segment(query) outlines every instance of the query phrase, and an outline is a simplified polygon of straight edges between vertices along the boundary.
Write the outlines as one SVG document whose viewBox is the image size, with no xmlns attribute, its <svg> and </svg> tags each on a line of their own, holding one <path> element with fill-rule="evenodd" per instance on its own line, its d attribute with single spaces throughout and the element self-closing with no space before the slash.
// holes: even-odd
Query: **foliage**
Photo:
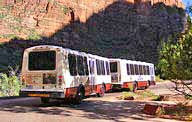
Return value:
<svg viewBox="0 0 192 122">
<path fill-rule="evenodd" d="M 21 85 L 17 76 L 13 75 L 9 76 L 6 74 L 1 74 L 0 77 L 0 95 L 3 96 L 14 96 L 19 95 L 19 92 Z"/>
<path fill-rule="evenodd" d="M 6 73 L 1 73 L 0 76 L 0 96 L 15 96 L 19 95 L 19 91 L 21 87 L 21 82 L 20 82 L 18 77 L 19 73 L 18 70 L 19 72 L 19 66 L 18 66 L 14 69 L 11 67 L 9 67 L 9 71 L 8 74 L 10 75 L 4 74 Z"/>
<path fill-rule="evenodd" d="M 143 91 L 139 91 L 135 93 L 131 92 L 123 92 L 121 97 L 120 98 L 120 99 L 124 99 L 123 100 L 130 97 L 134 97 L 135 99 L 142 100 L 154 100 L 158 99 L 159 96 L 154 94 L 154 93 L 151 92 L 147 90 Z"/>
<path fill-rule="evenodd" d="M 192 13 L 192 5 L 190 5 L 186 7 L 186 11 L 190 16 Z"/>
<path fill-rule="evenodd" d="M 175 106 L 171 107 L 161 107 L 157 114 L 158 116 L 167 115 L 172 116 L 176 119 L 188 121 L 191 121 L 192 119 L 192 115 L 191 110 L 192 110 L 190 106 L 186 106 L 185 104 L 179 103 Z"/>
<path fill-rule="evenodd" d="M 138 98 L 142 99 L 146 99 L 147 98 L 148 99 L 155 100 L 159 98 L 159 96 L 154 94 L 153 92 L 146 90 L 144 91 L 142 91 L 137 93 L 140 97 Z"/>
<path fill-rule="evenodd" d="M 192 36 L 192 25 L 191 20 L 192 19 L 188 18 L 188 30 L 182 35 L 178 38 L 176 43 L 173 43 L 171 38 L 170 37 L 169 41 L 162 44 L 162 48 L 160 52 L 160 58 L 158 66 L 158 70 L 162 78 L 171 80 L 175 82 L 177 87 L 177 85 L 179 81 L 186 88 L 190 91 L 192 91 L 190 87 L 183 82 L 185 80 L 191 80 L 192 78 Z M 186 90 L 178 90 L 180 89 L 176 87 L 176 90 L 184 94 L 185 95 L 190 96 L 189 92 L 187 94 Z"/>
<path fill-rule="evenodd" d="M 36 31 L 32 29 L 29 34 L 27 38 L 29 40 L 40 40 L 41 38 L 41 37 Z"/>
<path fill-rule="evenodd" d="M 121 97 L 119 98 L 125 100 L 127 98 L 132 97 L 136 97 L 138 95 L 136 93 L 130 92 L 123 92 Z"/>
<path fill-rule="evenodd" d="M 132 83 L 132 85 L 128 85 L 128 87 L 129 91 L 133 91 L 133 87 L 134 89 L 133 85 Z"/>
<path fill-rule="evenodd" d="M 188 18 L 188 31 L 184 34 L 182 35 L 178 38 L 176 43 L 174 43 L 172 42 L 172 38 L 169 39 L 169 41 L 162 44 L 162 48 L 160 51 L 160 58 L 158 66 L 158 69 L 161 75 L 161 77 L 168 79 L 173 79 L 188 80 L 192 79 L 192 68 L 191 70 L 192 64 L 191 60 L 192 58 L 192 24 L 190 18 Z"/>
</svg>

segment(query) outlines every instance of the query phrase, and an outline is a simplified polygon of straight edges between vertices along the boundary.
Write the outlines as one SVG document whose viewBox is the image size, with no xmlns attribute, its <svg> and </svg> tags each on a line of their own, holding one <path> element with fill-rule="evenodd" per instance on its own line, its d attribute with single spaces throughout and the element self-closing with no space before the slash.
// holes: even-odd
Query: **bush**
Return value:
<svg viewBox="0 0 192 122">
<path fill-rule="evenodd" d="M 192 23 L 190 18 L 188 18 L 188 29 L 185 33 L 180 35 L 180 37 L 178 37 L 177 42 L 173 43 L 171 37 L 170 40 L 168 42 L 164 43 L 163 42 L 162 48 L 160 52 L 160 58 L 158 66 L 158 70 L 161 76 L 161 78 L 168 79 L 174 82 L 176 86 L 175 89 L 176 90 L 186 96 L 191 97 L 192 97 L 192 91 L 190 87 L 183 81 L 187 80 L 191 80 L 192 78 L 192 44 Z M 183 86 L 182 89 L 177 87 L 178 82 L 181 82 Z M 189 91 L 190 91 L 190 93 L 186 92 Z"/>
<path fill-rule="evenodd" d="M 123 92 L 121 98 L 122 99 L 124 100 L 131 97 L 136 97 L 138 95 L 132 92 Z"/>
<path fill-rule="evenodd" d="M 21 85 L 18 77 L 15 75 L 8 76 L 7 74 L 0 74 L 0 96 L 15 96 L 19 95 L 19 91 L 21 87 Z"/>
<path fill-rule="evenodd" d="M 123 92 L 121 97 L 120 98 L 120 99 L 125 100 L 131 97 L 134 97 L 134 99 L 141 100 L 157 100 L 159 97 L 159 95 L 155 95 L 155 94 L 149 91 L 145 90 L 143 91 L 137 91 L 136 93 L 130 92 Z"/>
</svg>

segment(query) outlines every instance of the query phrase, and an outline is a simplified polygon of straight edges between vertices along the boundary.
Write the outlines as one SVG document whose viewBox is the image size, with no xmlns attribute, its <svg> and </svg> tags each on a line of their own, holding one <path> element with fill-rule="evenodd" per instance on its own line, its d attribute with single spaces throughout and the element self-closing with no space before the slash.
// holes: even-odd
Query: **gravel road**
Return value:
<svg viewBox="0 0 192 122">
<path fill-rule="evenodd" d="M 4 100 L 0 99 L 0 122 L 99 122 L 143 122 L 147 121 L 152 122 L 176 122 L 175 120 L 171 120 L 158 118 L 144 114 L 141 112 L 146 102 L 147 101 L 127 101 L 119 100 L 116 98 L 122 94 L 117 92 L 118 93 L 110 93 L 106 94 L 103 98 L 91 97 L 84 100 L 82 104 L 78 105 L 73 105 L 65 104 L 61 101 L 52 101 L 48 104 L 41 104 L 39 98 L 26 98 L 10 99 Z M 164 84 L 157 84 L 156 86 L 149 88 L 157 93 L 162 93 L 162 90 L 158 91 L 156 87 L 166 89 L 164 86 L 166 83 Z"/>
</svg>

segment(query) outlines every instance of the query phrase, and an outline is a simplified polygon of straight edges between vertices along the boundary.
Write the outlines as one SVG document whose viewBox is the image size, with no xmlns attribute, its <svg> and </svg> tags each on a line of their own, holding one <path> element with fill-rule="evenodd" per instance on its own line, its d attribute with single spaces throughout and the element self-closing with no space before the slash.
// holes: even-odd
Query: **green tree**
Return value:
<svg viewBox="0 0 192 122">
<path fill-rule="evenodd" d="M 19 81 L 18 74 L 19 67 L 17 67 L 14 69 L 11 67 L 9 67 L 9 72 L 8 74 L 10 75 L 4 74 L 6 73 L 1 73 L 0 76 L 0 96 L 15 96 L 19 95 L 19 91 L 21 87 L 21 82 Z"/>
<path fill-rule="evenodd" d="M 173 43 L 171 37 L 169 41 L 162 44 L 162 48 L 160 52 L 160 57 L 158 67 L 161 77 L 172 80 L 176 85 L 175 89 L 180 92 L 184 94 L 186 96 L 192 97 L 192 90 L 186 82 L 188 80 L 192 80 L 192 25 L 190 17 L 188 17 L 188 27 L 187 31 L 183 34 L 181 34 L 176 43 Z M 181 88 L 182 85 L 182 90 Z"/>
<path fill-rule="evenodd" d="M 0 77 L 0 94 L 3 96 L 13 96 L 18 95 L 19 91 L 21 86 L 19 80 L 17 76 L 7 76 L 7 74 L 1 74 Z"/>
</svg>

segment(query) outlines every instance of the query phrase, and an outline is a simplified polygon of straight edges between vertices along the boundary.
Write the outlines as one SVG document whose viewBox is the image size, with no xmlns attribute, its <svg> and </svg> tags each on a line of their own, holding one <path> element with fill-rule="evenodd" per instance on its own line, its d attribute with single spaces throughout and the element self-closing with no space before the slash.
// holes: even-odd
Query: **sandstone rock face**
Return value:
<svg viewBox="0 0 192 122">
<path fill-rule="evenodd" d="M 16 37 L 22 37 L 24 40 L 11 41 L 5 44 L 8 51 L 10 47 L 17 47 L 19 53 L 23 51 L 24 48 L 34 45 L 43 44 L 52 44 L 83 51 L 108 57 L 112 57 L 125 58 L 135 60 L 139 60 L 148 62 L 157 63 L 158 59 L 158 50 L 161 40 L 167 40 L 169 36 L 172 36 L 184 31 L 186 22 L 186 17 L 184 11 L 184 6 L 180 0 L 91 0 L 36 0 L 0 0 L 0 33 L 1 43 L 3 39 L 7 40 Z M 26 43 L 25 39 L 30 39 Z M 32 39 L 38 41 L 29 41 Z M 5 50 L 5 48 L 1 48 L 1 50 Z M 8 54 L 0 54 L 4 56 Z"/>
</svg>

